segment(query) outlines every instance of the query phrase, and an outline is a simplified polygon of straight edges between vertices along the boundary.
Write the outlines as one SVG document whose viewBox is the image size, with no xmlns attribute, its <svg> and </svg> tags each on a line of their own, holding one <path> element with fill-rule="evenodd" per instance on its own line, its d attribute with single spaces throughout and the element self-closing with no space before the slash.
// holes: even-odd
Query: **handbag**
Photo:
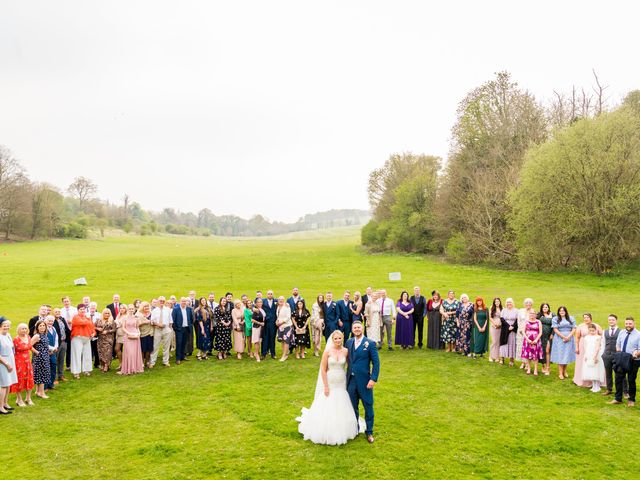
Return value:
<svg viewBox="0 0 640 480">
<path fill-rule="evenodd" d="M 627 336 L 623 344 L 622 351 L 616 352 L 613 356 L 612 362 L 613 370 L 616 372 L 614 373 L 623 375 L 631 372 L 633 363 L 633 359 L 632 355 L 626 352 L 627 343 L 630 335 L 627 331 Z"/>
</svg>

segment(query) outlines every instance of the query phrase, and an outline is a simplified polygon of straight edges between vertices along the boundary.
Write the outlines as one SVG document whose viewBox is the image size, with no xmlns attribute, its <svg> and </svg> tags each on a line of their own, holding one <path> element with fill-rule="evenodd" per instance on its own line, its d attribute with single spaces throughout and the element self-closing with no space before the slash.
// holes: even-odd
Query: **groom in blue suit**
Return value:
<svg viewBox="0 0 640 480">
<path fill-rule="evenodd" d="M 358 429 L 359 409 L 359 402 L 362 401 L 365 411 L 366 430 L 367 440 L 370 444 L 374 442 L 373 431 L 374 420 L 373 399 L 373 389 L 378 379 L 380 366 L 376 343 L 363 336 L 363 326 L 360 320 L 355 320 L 352 325 L 353 337 L 348 340 L 346 344 L 349 354 L 347 376 L 347 390 L 353 406 L 356 418 L 356 425 Z"/>
</svg>

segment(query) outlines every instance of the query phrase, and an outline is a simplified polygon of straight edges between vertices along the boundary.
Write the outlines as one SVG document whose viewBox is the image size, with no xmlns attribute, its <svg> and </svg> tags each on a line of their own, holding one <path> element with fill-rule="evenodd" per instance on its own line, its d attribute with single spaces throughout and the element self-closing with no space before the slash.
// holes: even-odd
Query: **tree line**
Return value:
<svg viewBox="0 0 640 480">
<path fill-rule="evenodd" d="M 409 153 L 391 155 L 383 166 L 370 172 L 368 192 L 374 218 L 362 229 L 362 243 L 372 249 L 443 254 L 457 261 L 509 265 L 542 270 L 568 269 L 605 273 L 640 257 L 640 129 L 640 91 L 631 91 L 618 106 L 607 108 L 606 88 L 594 72 L 595 84 L 591 91 L 575 88 L 569 93 L 555 93 L 549 105 L 542 105 L 527 91 L 520 88 L 507 72 L 498 72 L 494 78 L 467 94 L 458 107 L 449 154 L 445 166 L 439 157 Z"/>
<path fill-rule="evenodd" d="M 7 147 L 0 146 L 0 234 L 4 240 L 17 239 L 64 238 L 86 238 L 90 230 L 97 230 L 103 237 L 107 229 L 120 229 L 126 232 L 147 235 L 162 233 L 189 235 L 252 236 L 273 235 L 297 231 L 365 224 L 371 216 L 367 210 L 343 209 L 308 214 L 293 223 L 270 221 L 261 215 L 256 215 L 247 220 L 233 215 L 216 215 L 206 207 L 198 212 L 181 212 L 173 208 L 165 208 L 160 213 L 144 209 L 126 194 L 121 205 L 116 205 L 96 197 L 98 187 L 93 181 L 85 177 L 76 177 L 64 192 L 51 184 L 30 180 L 24 168 Z"/>
</svg>

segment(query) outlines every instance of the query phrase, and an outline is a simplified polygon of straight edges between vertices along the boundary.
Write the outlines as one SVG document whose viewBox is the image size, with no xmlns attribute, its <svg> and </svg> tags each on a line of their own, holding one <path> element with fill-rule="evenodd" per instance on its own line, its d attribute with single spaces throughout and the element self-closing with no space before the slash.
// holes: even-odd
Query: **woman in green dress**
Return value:
<svg viewBox="0 0 640 480">
<path fill-rule="evenodd" d="M 488 346 L 488 324 L 489 312 L 482 297 L 478 296 L 475 300 L 475 304 L 473 320 L 472 349 L 473 357 L 479 356 L 482 357 L 487 350 Z"/>
<path fill-rule="evenodd" d="M 538 314 L 538 318 L 541 322 L 542 326 L 542 332 L 541 341 L 543 358 L 541 359 L 542 365 L 542 372 L 548 376 L 550 368 L 550 353 L 553 336 L 553 331 L 552 324 L 553 314 L 551 311 L 549 303 L 546 302 L 541 304 Z"/>
<path fill-rule="evenodd" d="M 254 355 L 252 349 L 253 346 L 252 341 L 252 334 L 253 324 L 252 320 L 253 312 L 253 302 L 248 298 L 245 303 L 244 315 L 245 323 L 245 335 L 246 349 L 249 353 L 249 357 L 253 359 Z"/>
</svg>

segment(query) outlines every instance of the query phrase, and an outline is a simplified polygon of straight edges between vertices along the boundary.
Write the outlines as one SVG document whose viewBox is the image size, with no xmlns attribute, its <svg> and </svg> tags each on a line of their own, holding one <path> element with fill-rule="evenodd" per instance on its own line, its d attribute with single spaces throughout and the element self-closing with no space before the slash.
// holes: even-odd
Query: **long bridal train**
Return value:
<svg viewBox="0 0 640 480">
<path fill-rule="evenodd" d="M 299 423 L 298 429 L 305 439 L 317 444 L 334 445 L 341 445 L 354 438 L 360 433 L 365 432 L 365 421 L 360 417 L 356 423 L 354 410 L 348 393 L 346 389 L 346 375 L 345 370 L 346 358 L 337 359 L 331 356 L 328 359 L 327 379 L 329 387 L 329 395 L 325 396 L 321 379 L 319 375 L 314 401 L 309 409 L 303 407 L 301 416 L 296 418 Z"/>
</svg>

